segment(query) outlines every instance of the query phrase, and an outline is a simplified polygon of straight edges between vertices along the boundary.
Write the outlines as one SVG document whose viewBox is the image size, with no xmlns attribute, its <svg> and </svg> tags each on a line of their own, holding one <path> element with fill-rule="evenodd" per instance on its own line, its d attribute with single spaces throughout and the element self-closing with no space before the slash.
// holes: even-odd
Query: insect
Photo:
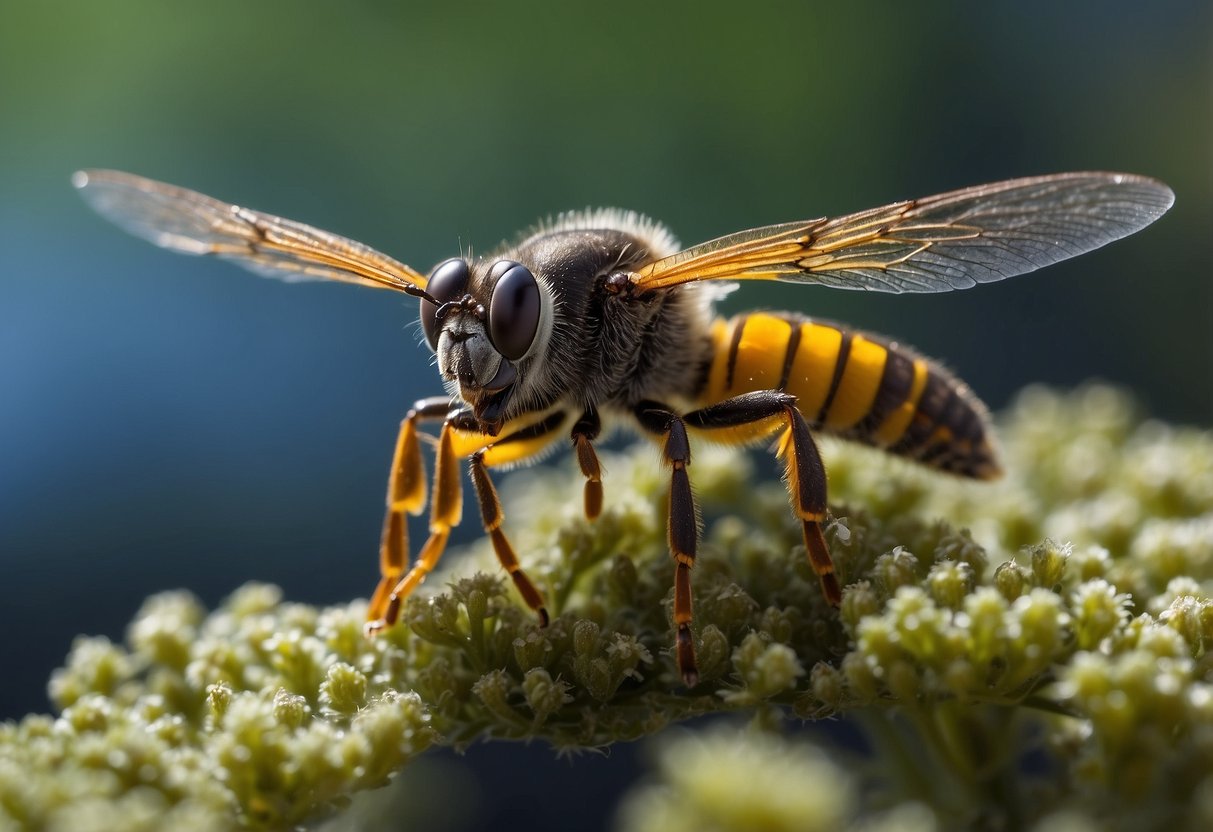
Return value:
<svg viewBox="0 0 1213 832">
<path fill-rule="evenodd" d="M 994 282 L 1075 256 L 1142 229 L 1166 212 L 1175 198 L 1168 187 L 1150 178 L 1117 173 L 1068 173 L 987 184 L 829 219 L 799 221 L 738 232 L 681 251 L 666 227 L 635 214 L 611 209 L 571 213 L 545 223 L 486 257 L 446 259 L 425 275 L 353 240 L 127 173 L 88 169 L 72 180 L 92 208 L 134 235 L 180 253 L 228 258 L 258 273 L 288 280 L 332 280 L 402 292 L 419 298 L 421 330 L 435 357 L 447 394 L 417 401 L 401 423 L 389 476 L 378 585 L 370 601 L 366 631 L 371 635 L 397 622 L 402 602 L 435 567 L 462 512 L 460 460 L 467 458 L 485 532 L 524 602 L 547 624 L 543 596 L 525 573 L 503 529 L 503 512 L 489 470 L 529 461 L 559 442 L 570 443 L 584 479 L 584 514 L 594 520 L 603 508 L 602 470 L 594 447 L 606 416 L 623 420 L 658 442 L 670 474 L 668 541 L 674 564 L 673 620 L 677 666 L 688 688 L 698 681 L 692 629 L 692 583 L 699 528 L 689 474 L 692 435 L 726 443 L 749 443 L 777 435 L 793 511 L 802 524 L 805 550 L 827 601 L 837 606 L 842 590 L 821 529 L 827 513 L 827 477 L 813 437 L 820 431 L 860 442 L 961 477 L 989 479 L 1000 473 L 986 409 L 966 385 L 935 362 L 896 342 L 793 312 L 753 312 L 722 320 L 713 304 L 742 280 L 770 280 L 887 292 L 942 292 Z M 406 514 L 421 514 L 427 499 L 419 430 L 423 422 L 439 422 L 428 538 L 409 565 Z"/>
</svg>

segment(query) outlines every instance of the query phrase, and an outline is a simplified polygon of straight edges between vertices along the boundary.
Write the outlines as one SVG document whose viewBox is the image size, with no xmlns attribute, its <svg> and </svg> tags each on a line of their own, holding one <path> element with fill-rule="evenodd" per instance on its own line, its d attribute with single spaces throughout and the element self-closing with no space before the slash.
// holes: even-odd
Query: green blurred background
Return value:
<svg viewBox="0 0 1213 832">
<path fill-rule="evenodd" d="M 42 685 L 77 633 L 120 634 L 147 593 L 185 586 L 212 603 L 250 577 L 278 582 L 295 599 L 339 603 L 373 588 L 384 476 L 398 418 L 413 399 L 440 389 L 415 331 L 415 301 L 341 286 L 283 286 L 220 263 L 174 257 L 123 235 L 88 212 L 67 182 L 78 166 L 129 169 L 356 237 L 423 270 L 471 243 L 481 250 L 547 214 L 593 204 L 629 207 L 667 221 L 686 244 L 750 226 L 844 212 L 999 178 L 1076 169 L 1116 169 L 1158 176 L 1179 194 L 1173 213 L 1141 235 L 1047 272 L 971 292 L 903 298 L 767 285 L 747 286 L 728 307 L 788 307 L 893 334 L 952 365 L 996 409 L 1027 382 L 1073 385 L 1094 375 L 1131 387 L 1150 412 L 1174 421 L 1213 424 L 1213 5 L 1206 2 L 998 3 L 400 4 L 368 0 L 346 4 L 94 2 L 6 3 L 0 11 L 0 625 L 0 719 L 47 708 Z M 473 749 L 468 822 L 560 828 L 561 808 L 544 808 L 554 792 L 573 797 L 590 829 L 609 820 L 612 797 L 629 779 L 631 753 L 555 764 L 546 749 Z M 511 790 L 545 800 L 505 800 Z"/>
</svg>

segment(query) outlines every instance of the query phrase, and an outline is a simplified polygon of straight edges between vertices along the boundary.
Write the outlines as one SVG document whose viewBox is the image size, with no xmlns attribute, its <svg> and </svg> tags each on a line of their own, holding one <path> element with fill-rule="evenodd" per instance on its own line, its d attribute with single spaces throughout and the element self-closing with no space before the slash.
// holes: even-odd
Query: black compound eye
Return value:
<svg viewBox="0 0 1213 832">
<path fill-rule="evenodd" d="M 501 274 L 492 290 L 488 313 L 489 337 L 495 349 L 508 360 L 517 360 L 523 357 L 531 347 L 537 333 L 540 321 L 541 299 L 538 284 L 531 271 L 521 264 L 511 261 L 500 261 L 491 268 L 490 275 Z"/>
<path fill-rule="evenodd" d="M 458 300 L 466 293 L 470 278 L 468 263 L 461 258 L 453 258 L 442 262 L 433 270 L 425 291 L 438 302 L 444 303 Z M 436 350 L 439 328 L 436 315 L 438 307 L 423 299 L 420 305 L 420 318 L 423 331 L 431 349 Z"/>
</svg>

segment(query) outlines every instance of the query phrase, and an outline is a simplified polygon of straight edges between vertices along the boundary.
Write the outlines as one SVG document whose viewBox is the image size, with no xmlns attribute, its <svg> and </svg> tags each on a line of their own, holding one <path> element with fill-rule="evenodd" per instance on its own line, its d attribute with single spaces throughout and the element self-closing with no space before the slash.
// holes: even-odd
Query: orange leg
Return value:
<svg viewBox="0 0 1213 832">
<path fill-rule="evenodd" d="M 450 449 L 451 443 L 445 425 L 439 441 L 439 452 L 436 467 L 430 538 L 413 568 L 402 578 L 408 558 L 407 514 L 420 514 L 426 500 L 423 462 L 420 447 L 418 423 L 423 420 L 445 417 L 450 410 L 450 400 L 443 398 L 420 400 L 403 420 L 392 463 L 387 494 L 387 508 L 380 548 L 380 580 L 368 608 L 367 634 L 372 635 L 394 624 L 399 614 L 400 599 L 422 580 L 440 556 L 451 526 L 458 523 L 461 510 L 461 495 L 457 464 Z M 448 449 L 444 460 L 443 445 Z"/>
<path fill-rule="evenodd" d="M 425 579 L 436 566 L 446 547 L 452 528 L 460 522 L 462 513 L 462 481 L 458 461 L 461 456 L 470 455 L 472 476 L 485 529 L 503 566 L 510 574 L 524 599 L 546 625 L 548 619 L 541 595 L 523 571 L 513 550 L 500 527 L 504 517 L 498 497 L 486 470 L 491 467 L 519 462 L 538 453 L 559 435 L 559 428 L 567 421 L 568 412 L 556 410 L 535 420 L 509 424 L 500 438 L 494 440 L 480 431 L 469 409 L 449 413 L 439 434 L 430 523 L 430 535 L 411 568 L 404 572 L 407 556 L 404 509 L 419 513 L 420 504 L 411 502 L 398 506 L 390 502 L 381 557 L 381 579 L 368 611 L 367 634 L 372 635 L 392 626 L 398 619 L 403 602 Z M 403 488 L 392 479 L 389 488 L 389 499 Z M 394 464 L 393 470 L 414 470 L 412 465 Z M 399 444 L 407 447 L 416 439 L 402 439 Z M 407 458 L 412 451 L 401 452 Z"/>
</svg>

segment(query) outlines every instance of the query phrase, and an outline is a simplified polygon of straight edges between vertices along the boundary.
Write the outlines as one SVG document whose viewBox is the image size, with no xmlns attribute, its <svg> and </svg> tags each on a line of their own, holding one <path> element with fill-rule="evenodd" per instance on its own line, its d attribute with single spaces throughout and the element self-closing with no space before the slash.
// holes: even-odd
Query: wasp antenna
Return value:
<svg viewBox="0 0 1213 832">
<path fill-rule="evenodd" d="M 409 284 L 401 289 L 407 294 L 418 297 L 436 306 L 442 305 L 437 301 L 427 292 L 414 284 Z"/>
</svg>

